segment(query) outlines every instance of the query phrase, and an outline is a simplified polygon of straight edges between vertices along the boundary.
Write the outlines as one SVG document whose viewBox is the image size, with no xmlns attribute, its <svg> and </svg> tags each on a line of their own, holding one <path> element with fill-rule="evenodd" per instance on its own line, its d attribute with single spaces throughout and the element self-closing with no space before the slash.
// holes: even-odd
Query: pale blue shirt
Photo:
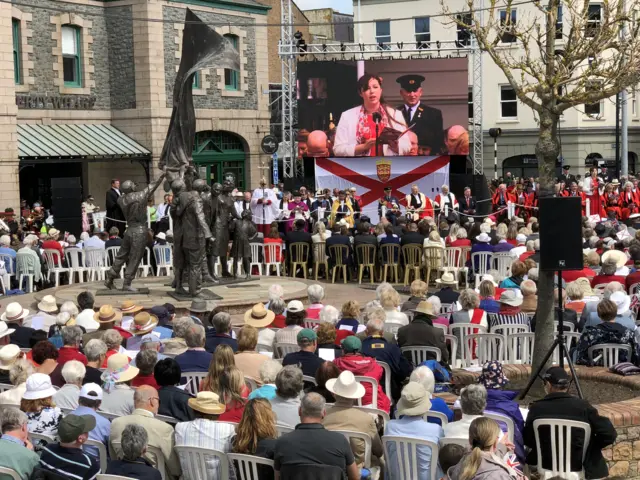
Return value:
<svg viewBox="0 0 640 480">
<path fill-rule="evenodd" d="M 385 435 L 412 437 L 433 442 L 437 445 L 444 434 L 442 426 L 426 422 L 421 416 L 405 417 L 388 422 L 385 431 Z M 437 480 L 443 476 L 439 466 L 438 466 L 436 478 L 430 478 L 430 469 L 432 458 L 432 454 L 431 449 L 425 446 L 417 446 L 418 458 L 418 467 L 421 473 L 411 472 L 410 478 L 418 478 L 422 480 Z M 387 470 L 393 473 L 392 478 L 399 478 L 399 468 L 394 445 L 388 444 L 389 456 L 385 460 Z M 437 463 L 437 458 L 433 459 Z"/>
<path fill-rule="evenodd" d="M 94 410 L 85 406 L 79 406 L 71 413 L 78 416 L 85 415 L 92 415 L 96 420 L 96 427 L 88 433 L 89 439 L 103 443 L 107 448 L 109 439 L 111 427 L 109 420 L 99 414 Z M 99 459 L 99 452 L 97 447 L 86 445 L 83 448 L 85 452 Z"/>
</svg>

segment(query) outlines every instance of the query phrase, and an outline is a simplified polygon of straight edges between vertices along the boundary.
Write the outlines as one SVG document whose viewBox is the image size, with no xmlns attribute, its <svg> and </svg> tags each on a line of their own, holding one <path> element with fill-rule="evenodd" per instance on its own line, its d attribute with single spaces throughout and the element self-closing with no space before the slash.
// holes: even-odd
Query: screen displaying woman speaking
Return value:
<svg viewBox="0 0 640 480">
<path fill-rule="evenodd" d="M 358 78 L 356 61 L 298 62 L 298 157 L 428 156 L 469 154 L 468 113 L 468 75 L 466 58 L 440 59 L 364 60 L 364 75 Z"/>
</svg>

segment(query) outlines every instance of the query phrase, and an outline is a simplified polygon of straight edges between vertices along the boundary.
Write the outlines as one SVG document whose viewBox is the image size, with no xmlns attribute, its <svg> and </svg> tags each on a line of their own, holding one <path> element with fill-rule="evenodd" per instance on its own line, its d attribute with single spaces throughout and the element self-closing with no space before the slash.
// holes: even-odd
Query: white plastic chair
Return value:
<svg viewBox="0 0 640 480">
<path fill-rule="evenodd" d="M 315 330 L 322 322 L 318 319 L 304 319 L 303 322 L 303 327 L 307 329 L 310 329 Z"/>
<path fill-rule="evenodd" d="M 85 254 L 84 259 L 84 266 L 88 273 L 89 281 L 105 280 L 106 272 L 111 268 L 107 266 L 107 257 L 105 249 L 97 248 L 85 248 L 84 251 Z"/>
<path fill-rule="evenodd" d="M 6 272 L 3 276 L 3 281 L 4 285 L 10 288 L 11 284 L 11 277 L 15 277 L 16 273 L 15 270 L 15 262 L 14 258 L 10 255 L 6 254 L 0 254 L 0 262 L 4 263 Z"/>
<path fill-rule="evenodd" d="M 46 262 L 48 268 L 47 277 L 48 282 L 52 273 L 54 274 L 55 285 L 57 288 L 60 284 L 60 273 L 68 273 L 68 268 L 62 268 L 62 257 L 59 251 L 54 249 L 43 249 L 43 256 Z"/>
<path fill-rule="evenodd" d="M 459 256 L 462 255 L 462 249 L 459 247 L 446 247 L 444 251 L 444 264 L 442 268 L 442 272 L 450 272 L 454 274 L 454 278 L 458 279 L 459 269 Z"/>
<path fill-rule="evenodd" d="M 389 365 L 385 362 L 377 360 L 377 363 L 383 368 L 384 372 L 384 384 L 383 388 L 387 396 L 391 398 L 391 370 Z"/>
<path fill-rule="evenodd" d="M 439 441 L 439 447 L 441 448 L 448 444 L 456 444 L 466 448 L 464 449 L 468 449 L 470 448 L 469 439 L 460 437 L 461 438 L 446 437 L 442 437 Z"/>
<path fill-rule="evenodd" d="M 574 332 L 575 328 L 574 324 L 567 322 L 563 322 L 564 333 L 565 332 Z M 559 329 L 559 321 L 555 320 L 557 321 L 554 321 L 554 331 L 557 333 Z"/>
<path fill-rule="evenodd" d="M 434 480 L 438 478 L 437 473 L 439 446 L 435 443 L 425 440 L 412 437 L 384 435 L 381 439 L 383 445 L 386 467 L 390 480 L 397 480 L 416 479 L 420 478 L 419 471 L 419 460 L 418 447 L 429 448 L 431 451 L 431 461 L 429 467 L 430 473 L 428 478 Z M 397 464 L 398 470 L 394 470 Z"/>
<path fill-rule="evenodd" d="M 433 418 L 438 420 L 441 422 L 441 426 L 443 427 L 448 424 L 448 419 L 446 415 L 444 413 L 435 411 L 429 411 L 423 415 L 423 419 L 427 422 L 429 418 Z"/>
<path fill-rule="evenodd" d="M 1 384 L 0 382 L 0 393 L 11 389 L 15 387 L 14 386 L 10 384 Z"/>
<path fill-rule="evenodd" d="M 467 335 L 482 333 L 486 333 L 486 327 L 479 324 L 461 323 L 450 324 L 449 329 L 451 334 L 457 337 L 461 347 L 461 358 L 462 368 L 470 366 L 472 361 L 472 357 L 467 355 L 472 351 L 464 346 L 467 344 L 466 339 Z"/>
<path fill-rule="evenodd" d="M 74 283 L 76 273 L 78 276 L 78 283 L 84 282 L 84 275 L 86 272 L 88 277 L 87 269 L 84 266 L 84 260 L 85 256 L 83 250 L 79 248 L 66 248 L 64 251 L 68 269 L 69 271 L 69 284 Z"/>
<path fill-rule="evenodd" d="M 276 428 L 278 436 L 279 437 L 295 430 L 295 428 L 287 425 L 284 425 L 276 423 Z"/>
<path fill-rule="evenodd" d="M 35 276 L 36 266 L 36 259 L 32 255 L 25 253 L 17 253 L 16 258 L 16 270 L 19 281 L 19 288 L 22 289 L 23 281 L 25 278 L 27 281 L 27 293 L 33 293 L 33 284 Z"/>
<path fill-rule="evenodd" d="M 457 364 L 457 359 L 456 359 L 458 347 L 458 339 L 455 335 L 445 334 L 445 343 L 449 344 L 450 354 L 450 364 L 455 367 Z"/>
<path fill-rule="evenodd" d="M 306 382 L 311 383 L 315 386 L 317 386 L 317 383 L 314 377 L 306 375 L 303 375 L 303 381 Z"/>
<path fill-rule="evenodd" d="M 502 335 L 489 333 L 485 333 L 483 334 L 473 334 L 467 335 L 464 344 L 465 348 L 471 348 L 475 340 L 476 344 L 476 356 L 479 364 L 482 365 L 487 361 L 496 360 L 504 363 L 504 339 Z"/>
<path fill-rule="evenodd" d="M 6 467 L 0 467 L 0 474 L 9 476 L 12 480 L 22 480 L 21 476 L 14 470 L 10 468 Z"/>
<path fill-rule="evenodd" d="M 274 342 L 274 352 L 278 358 L 283 358 L 289 353 L 293 353 L 297 352 L 301 349 L 297 344 L 293 343 L 284 343 Z"/>
<path fill-rule="evenodd" d="M 496 269 L 499 273 L 500 278 L 508 278 L 510 275 L 510 269 L 514 259 L 510 252 L 498 252 L 492 254 L 491 261 L 492 268 Z"/>
<path fill-rule="evenodd" d="M 398 330 L 403 326 L 401 324 L 393 323 L 386 323 L 386 321 L 383 328 L 385 333 L 392 333 L 397 340 L 397 334 Z"/>
<path fill-rule="evenodd" d="M 533 354 L 535 342 L 535 333 L 531 332 L 521 332 L 509 335 L 506 340 L 506 358 L 504 363 L 513 364 L 531 364 L 533 361 Z"/>
<path fill-rule="evenodd" d="M 172 262 L 172 250 L 170 245 L 155 245 L 153 248 L 154 255 L 156 260 L 157 272 L 156 272 L 158 276 L 161 276 L 161 271 L 163 268 L 165 272 L 165 276 L 171 276 L 172 274 L 173 263 Z"/>
<path fill-rule="evenodd" d="M 275 461 L 252 455 L 227 453 L 227 456 L 229 461 L 233 466 L 237 475 L 237 480 L 255 480 L 259 479 L 259 474 L 258 465 L 265 465 L 274 468 L 274 462 Z"/>
<path fill-rule="evenodd" d="M 106 472 L 108 460 L 107 451 L 106 446 L 102 442 L 94 440 L 87 439 L 84 444 L 86 446 L 90 446 L 98 448 L 99 453 L 100 471 L 102 472 Z"/>
<path fill-rule="evenodd" d="M 151 254 L 150 249 L 146 246 L 145 252 L 138 267 L 138 272 L 140 277 L 145 278 L 149 276 L 149 273 L 153 273 L 151 262 Z"/>
<path fill-rule="evenodd" d="M 352 408 L 356 408 L 369 414 L 377 416 L 382 418 L 383 422 L 383 432 L 386 427 L 387 423 L 390 421 L 390 417 L 388 413 L 383 410 L 377 408 L 354 405 Z"/>
<path fill-rule="evenodd" d="M 264 258 L 265 262 L 264 263 L 266 272 L 266 276 L 270 276 L 271 267 L 276 267 L 276 276 L 281 276 L 280 267 L 281 269 L 281 264 L 278 260 L 283 248 L 283 245 L 274 243 L 270 243 L 263 245 L 264 249 L 263 251 L 265 254 Z M 266 261 L 268 256 L 269 262 Z"/>
<path fill-rule="evenodd" d="M 422 346 L 410 346 L 406 347 L 402 347 L 401 350 L 402 353 L 409 352 L 411 357 L 411 361 L 415 367 L 426 361 L 429 360 L 429 354 L 435 354 L 436 358 L 436 361 L 440 362 L 442 357 L 440 348 L 436 347 Z"/>
<path fill-rule="evenodd" d="M 377 380 L 371 377 L 365 376 L 354 376 L 356 381 L 362 383 L 367 383 L 371 384 L 372 395 L 371 406 L 377 409 L 378 405 L 378 384 Z M 362 398 L 359 398 L 357 404 L 360 406 L 368 406 L 366 405 L 362 405 Z"/>
<path fill-rule="evenodd" d="M 41 443 L 36 441 L 43 441 L 47 444 L 50 444 L 55 443 L 58 441 L 56 437 L 44 434 L 31 432 L 28 432 L 28 437 L 32 444 Z"/>
<path fill-rule="evenodd" d="M 253 266 L 256 266 L 258 269 L 259 275 L 262 276 L 262 268 L 263 264 L 260 258 L 264 259 L 264 244 L 258 243 L 250 243 L 251 253 L 250 271 L 253 271 Z"/>
<path fill-rule="evenodd" d="M 592 362 L 597 362 L 602 361 L 604 367 L 608 368 L 619 363 L 620 352 L 625 351 L 627 361 L 631 361 L 632 350 L 630 345 L 624 344 L 614 344 L 610 343 L 608 344 L 599 344 L 589 347 L 587 352 L 589 361 Z M 594 358 L 594 352 L 600 350 L 601 354 Z"/>
<path fill-rule="evenodd" d="M 550 428 L 550 440 L 552 457 L 551 462 L 552 467 L 550 471 L 551 476 L 563 475 L 571 472 L 572 448 L 572 428 L 584 430 L 584 440 L 581 465 L 583 464 L 590 441 L 591 431 L 590 425 L 586 423 L 568 420 L 552 419 L 536 419 L 533 424 L 537 453 L 538 464 L 537 468 L 539 472 L 544 472 L 539 429 L 542 425 Z"/>
<path fill-rule="evenodd" d="M 482 276 L 488 273 L 489 268 L 491 260 L 492 252 L 476 252 L 471 254 L 471 265 L 474 270 L 475 276 L 475 287 L 478 288 L 480 283 L 480 280 Z M 476 264 L 478 268 L 477 271 L 475 270 Z"/>
<path fill-rule="evenodd" d="M 187 379 L 187 385 L 185 391 L 195 395 L 199 392 L 199 387 L 200 383 L 203 379 L 207 377 L 208 372 L 182 372 L 182 377 Z"/>
<path fill-rule="evenodd" d="M 371 460 L 372 442 L 371 438 L 369 434 L 360 432 L 345 430 L 331 430 L 336 433 L 340 433 L 351 443 L 352 440 L 359 440 L 363 442 L 365 447 L 364 452 L 364 457 L 363 459 L 365 468 L 371 468 Z M 355 450 L 352 445 L 352 450 Z"/>
<path fill-rule="evenodd" d="M 513 419 L 507 416 L 498 413 L 488 412 L 483 412 L 483 416 L 493 419 L 499 423 L 501 422 L 505 424 L 507 428 L 507 437 L 512 444 L 514 441 L 515 429 L 515 425 Z"/>
</svg>

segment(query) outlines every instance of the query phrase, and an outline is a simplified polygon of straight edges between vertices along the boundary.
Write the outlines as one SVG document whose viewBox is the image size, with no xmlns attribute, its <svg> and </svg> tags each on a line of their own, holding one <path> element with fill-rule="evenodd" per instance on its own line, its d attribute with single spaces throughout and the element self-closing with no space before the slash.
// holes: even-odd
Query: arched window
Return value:
<svg viewBox="0 0 640 480">
<path fill-rule="evenodd" d="M 236 91 L 240 89 L 240 72 L 236 70 L 229 69 L 225 69 L 224 72 L 225 89 L 228 90 L 236 90 Z M 229 34 L 225 34 L 224 36 L 232 45 L 237 50 L 239 46 L 239 39 L 237 35 Z"/>
</svg>

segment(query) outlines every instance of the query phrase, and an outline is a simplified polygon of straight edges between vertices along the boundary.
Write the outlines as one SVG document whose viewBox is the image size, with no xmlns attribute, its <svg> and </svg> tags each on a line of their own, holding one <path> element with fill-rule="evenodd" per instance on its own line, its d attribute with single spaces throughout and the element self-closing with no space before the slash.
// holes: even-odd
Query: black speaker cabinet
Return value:
<svg viewBox="0 0 640 480">
<path fill-rule="evenodd" d="M 51 211 L 54 217 L 54 224 L 56 228 L 62 232 L 67 231 L 75 235 L 79 235 L 82 230 L 82 213 L 81 209 L 82 195 L 81 181 L 79 177 L 65 177 L 61 178 L 51 178 L 51 196 L 52 202 Z"/>
<path fill-rule="evenodd" d="M 539 199 L 540 269 L 556 271 L 561 270 L 579 270 L 583 268 L 582 236 L 582 229 L 581 225 L 582 213 L 581 200 L 577 197 L 560 198 L 550 197 Z"/>
</svg>

